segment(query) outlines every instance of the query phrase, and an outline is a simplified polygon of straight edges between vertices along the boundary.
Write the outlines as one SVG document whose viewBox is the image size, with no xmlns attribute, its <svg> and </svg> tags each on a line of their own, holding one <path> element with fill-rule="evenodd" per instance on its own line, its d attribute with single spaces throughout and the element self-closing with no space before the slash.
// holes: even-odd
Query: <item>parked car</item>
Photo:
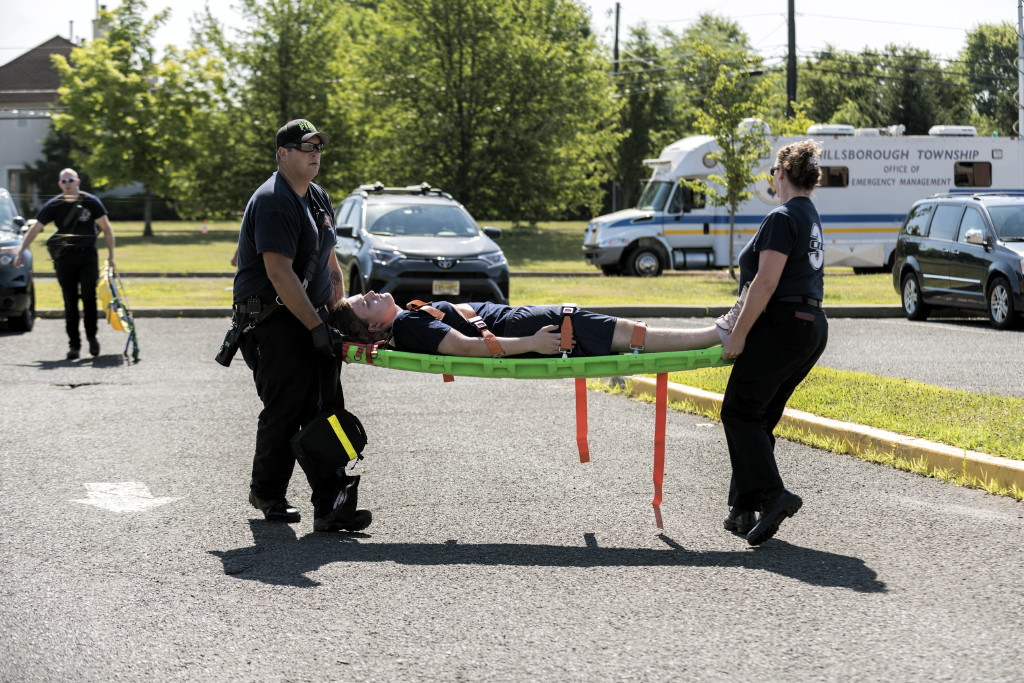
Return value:
<svg viewBox="0 0 1024 683">
<path fill-rule="evenodd" d="M 898 237 L 893 270 L 894 286 L 901 296 L 904 313 L 910 320 L 924 320 L 934 306 L 987 311 L 992 327 L 1006 329 L 1018 325 L 1024 306 L 1024 193 L 976 193 L 972 194 L 941 194 L 916 202 L 908 214 Z"/>
<path fill-rule="evenodd" d="M 21 216 L 13 199 L 7 190 L 0 188 L 0 320 L 6 321 L 8 329 L 18 331 L 31 331 L 35 321 L 35 299 L 32 269 L 32 256 L 30 251 L 26 251 L 21 266 L 15 269 L 13 262 L 28 229 L 25 219 Z"/>
<path fill-rule="evenodd" d="M 361 186 L 349 194 L 337 210 L 335 220 L 338 237 L 336 251 L 349 293 L 390 292 L 401 306 L 413 299 L 460 301 L 476 300 L 509 303 L 509 267 L 503 252 L 493 240 L 500 238 L 502 231 L 495 227 L 479 227 L 467 210 L 449 194 L 427 184 L 403 187 L 388 187 L 378 183 Z"/>
</svg>

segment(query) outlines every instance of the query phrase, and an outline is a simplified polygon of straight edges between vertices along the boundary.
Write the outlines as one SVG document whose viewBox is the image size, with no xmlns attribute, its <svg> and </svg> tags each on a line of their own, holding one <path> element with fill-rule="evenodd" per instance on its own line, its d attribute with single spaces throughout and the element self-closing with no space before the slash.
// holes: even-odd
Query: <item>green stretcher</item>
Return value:
<svg viewBox="0 0 1024 683">
<path fill-rule="evenodd" d="M 349 345 L 346 350 L 345 362 L 373 365 L 390 369 L 456 376 L 525 379 L 592 378 L 675 372 L 720 366 L 732 364 L 722 358 L 722 348 L 658 353 L 622 354 L 605 356 L 570 358 L 553 357 L 543 358 L 475 358 L 421 354 L 379 349 L 374 352 L 362 345 Z"/>
<path fill-rule="evenodd" d="M 457 376 L 524 379 L 549 379 L 574 378 L 576 398 L 576 440 L 581 463 L 590 462 L 587 421 L 586 378 L 621 376 L 641 374 L 656 374 L 655 421 L 653 474 L 654 492 L 652 503 L 657 528 L 664 529 L 661 509 L 665 454 L 665 432 L 667 397 L 667 373 L 727 365 L 732 361 L 723 360 L 721 347 L 700 350 L 656 353 L 622 354 L 607 356 L 568 358 L 555 357 L 537 358 L 476 358 L 409 353 L 363 345 L 349 344 L 345 346 L 344 361 L 351 363 L 359 363 L 391 369 L 443 375 L 446 382 Z"/>
</svg>

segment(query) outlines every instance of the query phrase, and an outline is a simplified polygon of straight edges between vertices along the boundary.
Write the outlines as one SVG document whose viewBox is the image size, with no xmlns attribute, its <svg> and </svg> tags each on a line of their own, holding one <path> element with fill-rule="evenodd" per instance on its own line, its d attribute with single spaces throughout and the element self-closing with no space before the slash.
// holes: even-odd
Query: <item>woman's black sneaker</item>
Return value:
<svg viewBox="0 0 1024 683">
<path fill-rule="evenodd" d="M 746 536 L 756 523 L 755 512 L 736 507 L 730 509 L 729 513 L 724 520 L 723 525 L 726 530 L 741 536 Z"/>
<path fill-rule="evenodd" d="M 757 522 L 747 535 L 748 544 L 755 546 L 761 544 L 774 536 L 783 520 L 796 514 L 802 505 L 802 499 L 796 494 L 786 489 L 779 489 L 778 493 L 772 494 L 762 505 L 762 512 Z"/>
</svg>

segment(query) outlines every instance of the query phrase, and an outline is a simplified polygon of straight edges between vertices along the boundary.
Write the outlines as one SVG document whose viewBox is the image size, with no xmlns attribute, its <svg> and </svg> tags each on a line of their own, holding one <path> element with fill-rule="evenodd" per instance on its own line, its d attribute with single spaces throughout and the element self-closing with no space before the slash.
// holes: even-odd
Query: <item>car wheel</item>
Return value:
<svg viewBox="0 0 1024 683">
<path fill-rule="evenodd" d="M 916 276 L 912 271 L 903 276 L 901 291 L 902 291 L 902 305 L 906 318 L 910 320 L 926 320 L 928 313 L 928 306 L 924 304 L 920 287 Z"/>
<path fill-rule="evenodd" d="M 663 267 L 660 255 L 656 249 L 649 247 L 637 247 L 630 252 L 626 260 L 627 272 L 631 275 L 637 277 L 654 277 L 658 276 L 662 273 Z"/>
<path fill-rule="evenodd" d="M 1006 278 L 998 277 L 992 281 L 988 293 L 988 305 L 990 324 L 995 328 L 1000 330 L 1013 328 L 1017 322 L 1017 313 L 1014 308 L 1012 291 Z"/>
<path fill-rule="evenodd" d="M 36 306 L 35 301 L 34 287 L 30 287 L 30 301 L 29 305 L 23 313 L 16 318 L 8 318 L 8 330 L 27 332 L 32 330 L 35 322 L 35 310 Z"/>
</svg>

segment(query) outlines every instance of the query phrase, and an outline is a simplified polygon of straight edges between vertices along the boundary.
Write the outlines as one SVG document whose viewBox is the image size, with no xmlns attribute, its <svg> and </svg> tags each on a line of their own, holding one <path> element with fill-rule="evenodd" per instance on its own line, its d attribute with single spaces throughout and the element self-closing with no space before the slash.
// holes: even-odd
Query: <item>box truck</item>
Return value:
<svg viewBox="0 0 1024 683">
<path fill-rule="evenodd" d="M 972 126 L 933 126 L 926 136 L 903 136 L 901 125 L 883 129 L 855 129 L 849 125 L 812 125 L 805 136 L 770 137 L 772 155 L 759 160 L 755 173 L 767 173 L 778 149 L 790 143 L 811 138 L 821 143 L 822 180 L 811 196 L 823 221 L 826 266 L 850 266 L 858 273 L 891 269 L 897 236 L 907 211 L 916 200 L 938 193 L 963 193 L 1024 190 L 1024 161 L 1021 138 L 979 137 Z M 665 147 L 658 158 L 642 162 L 653 170 L 635 207 L 595 218 L 587 226 L 582 250 L 585 260 L 609 275 L 657 276 L 665 269 L 726 268 L 729 264 L 730 218 L 726 207 L 712 205 L 703 194 L 679 182 L 684 179 L 708 182 L 708 175 L 724 173 L 712 155 L 719 147 L 711 136 L 691 136 Z M 771 179 L 759 179 L 749 189 L 754 195 L 740 206 L 735 217 L 734 258 L 754 233 L 767 213 L 778 203 Z M 747 120 L 744 125 L 766 125 L 758 120 Z"/>
</svg>

